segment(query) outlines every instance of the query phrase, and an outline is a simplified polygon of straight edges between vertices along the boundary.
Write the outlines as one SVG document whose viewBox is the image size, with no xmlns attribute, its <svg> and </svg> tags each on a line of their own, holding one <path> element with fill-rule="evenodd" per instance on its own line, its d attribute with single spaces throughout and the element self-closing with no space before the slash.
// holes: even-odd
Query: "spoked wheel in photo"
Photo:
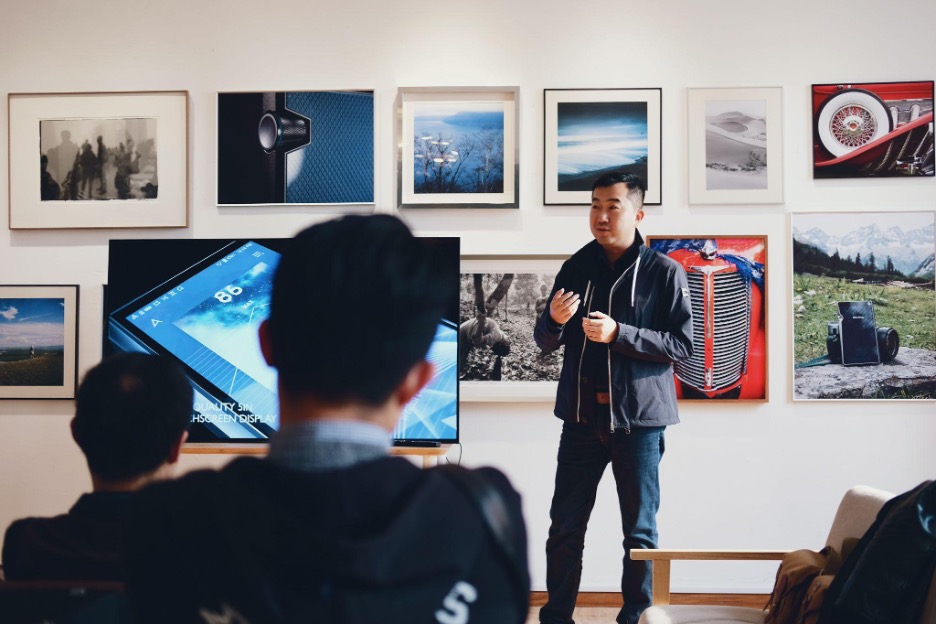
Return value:
<svg viewBox="0 0 936 624">
<path fill-rule="evenodd" d="M 823 147 L 836 157 L 843 156 L 888 134 L 893 128 L 893 121 L 884 103 L 876 94 L 860 89 L 845 89 L 825 101 L 818 111 L 817 130 Z"/>
</svg>

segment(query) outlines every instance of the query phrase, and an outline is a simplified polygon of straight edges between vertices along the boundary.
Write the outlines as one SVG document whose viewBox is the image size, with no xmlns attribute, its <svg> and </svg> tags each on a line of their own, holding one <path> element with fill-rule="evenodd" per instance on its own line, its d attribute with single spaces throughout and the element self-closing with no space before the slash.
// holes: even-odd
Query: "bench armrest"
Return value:
<svg viewBox="0 0 936 624">
<path fill-rule="evenodd" d="M 729 561 L 752 560 L 780 560 L 790 551 L 784 550 L 720 550 L 698 549 L 632 549 L 629 556 L 633 560 L 648 560 L 653 562 L 653 605 L 670 605 L 670 562 L 674 560 L 718 560 Z"/>
</svg>

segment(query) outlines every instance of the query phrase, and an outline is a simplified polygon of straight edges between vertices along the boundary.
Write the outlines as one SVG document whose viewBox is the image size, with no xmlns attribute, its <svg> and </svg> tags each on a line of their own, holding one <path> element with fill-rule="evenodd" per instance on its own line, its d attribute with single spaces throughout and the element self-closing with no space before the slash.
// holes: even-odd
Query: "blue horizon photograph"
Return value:
<svg viewBox="0 0 936 624">
<path fill-rule="evenodd" d="M 418 102 L 413 104 L 413 191 L 417 194 L 453 194 L 504 193 L 505 107 L 503 102 L 481 101 L 447 101 L 443 102 Z"/>
<path fill-rule="evenodd" d="M 64 300 L 60 298 L 13 298 L 9 299 L 0 299 L 0 350 L 6 353 L 13 349 L 34 347 L 63 349 L 64 345 Z"/>
<path fill-rule="evenodd" d="M 647 181 L 648 142 L 647 102 L 559 102 L 558 107 L 557 183 L 559 191 L 590 191 L 593 183 L 599 176 L 612 171 L 628 171 Z"/>
<path fill-rule="evenodd" d="M 544 89 L 544 205 L 588 205 L 591 201 L 591 189 L 598 178 L 609 173 L 627 173 L 637 176 L 645 186 L 644 206 L 662 204 L 662 90 L 658 88 L 636 89 L 613 88 L 609 89 Z"/>
<path fill-rule="evenodd" d="M 74 399 L 77 377 L 78 285 L 0 285 L 0 399 Z"/>
</svg>

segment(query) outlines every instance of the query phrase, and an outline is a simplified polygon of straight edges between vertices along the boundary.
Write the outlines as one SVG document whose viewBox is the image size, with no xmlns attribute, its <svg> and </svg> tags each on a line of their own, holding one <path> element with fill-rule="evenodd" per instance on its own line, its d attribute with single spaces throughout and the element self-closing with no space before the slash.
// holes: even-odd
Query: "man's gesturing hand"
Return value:
<svg viewBox="0 0 936 624">
<path fill-rule="evenodd" d="M 563 289 L 559 289 L 550 302 L 550 315 L 553 321 L 560 325 L 564 325 L 577 312 L 580 302 L 579 295 L 571 291 L 567 293 Z"/>
</svg>

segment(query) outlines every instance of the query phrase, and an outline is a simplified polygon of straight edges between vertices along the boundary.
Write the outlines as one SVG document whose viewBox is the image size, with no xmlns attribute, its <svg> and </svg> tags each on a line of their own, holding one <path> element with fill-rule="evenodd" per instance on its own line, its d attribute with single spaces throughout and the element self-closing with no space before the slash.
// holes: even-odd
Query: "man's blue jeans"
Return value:
<svg viewBox="0 0 936 624">
<path fill-rule="evenodd" d="M 660 501 L 658 466 L 664 451 L 664 427 L 636 428 L 628 432 L 618 429 L 611 435 L 607 419 L 594 418 L 588 423 L 564 423 L 560 441 L 554 494 L 550 511 L 551 524 L 546 546 L 548 602 L 540 610 L 540 622 L 547 624 L 570 624 L 579 588 L 586 527 L 596 499 L 597 488 L 606 466 L 611 463 L 619 500 L 625 548 L 621 586 L 624 605 L 616 621 L 621 624 L 635 624 L 652 599 L 651 562 L 632 561 L 629 556 L 631 548 L 657 548 L 656 516 Z"/>
</svg>

